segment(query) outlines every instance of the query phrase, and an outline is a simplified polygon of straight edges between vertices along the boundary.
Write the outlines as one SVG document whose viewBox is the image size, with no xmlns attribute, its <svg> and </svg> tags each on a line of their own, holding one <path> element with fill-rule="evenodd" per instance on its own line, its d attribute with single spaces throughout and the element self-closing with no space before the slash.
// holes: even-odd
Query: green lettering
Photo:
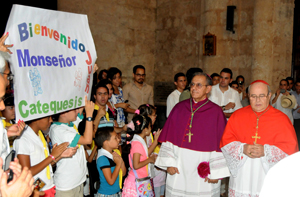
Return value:
<svg viewBox="0 0 300 197">
<path fill-rule="evenodd" d="M 49 107 L 48 103 L 44 103 L 42 106 L 42 109 L 43 113 L 48 113 L 49 111 Z"/>
<path fill-rule="evenodd" d="M 70 99 L 69 102 L 69 108 L 72 108 L 73 106 L 73 99 Z"/>
<path fill-rule="evenodd" d="M 81 106 L 82 104 L 82 98 L 81 96 L 78 100 L 78 106 Z"/>
<path fill-rule="evenodd" d="M 57 111 L 61 111 L 62 109 L 62 103 L 63 105 L 62 101 L 59 102 L 58 100 L 57 103 Z M 60 107 L 59 105 L 60 103 Z"/>
<path fill-rule="evenodd" d="M 51 101 L 50 104 L 50 110 L 54 112 L 55 115 L 56 113 L 56 101 Z"/>
<path fill-rule="evenodd" d="M 38 113 L 41 114 L 42 114 L 41 105 L 40 101 L 38 101 L 36 107 L 37 105 Z"/>
<path fill-rule="evenodd" d="M 63 108 L 65 111 L 68 107 L 68 101 L 66 99 L 63 103 Z"/>
<path fill-rule="evenodd" d="M 32 115 L 37 114 L 36 105 L 34 104 L 30 104 L 29 108 L 30 106 L 30 114 Z"/>
<path fill-rule="evenodd" d="M 26 109 L 25 114 L 22 107 L 23 106 L 27 106 L 28 104 L 25 100 L 21 100 L 23 101 L 20 101 L 18 106 L 20 114 L 23 118 L 27 118 L 29 114 L 29 111 L 27 110 Z"/>
</svg>

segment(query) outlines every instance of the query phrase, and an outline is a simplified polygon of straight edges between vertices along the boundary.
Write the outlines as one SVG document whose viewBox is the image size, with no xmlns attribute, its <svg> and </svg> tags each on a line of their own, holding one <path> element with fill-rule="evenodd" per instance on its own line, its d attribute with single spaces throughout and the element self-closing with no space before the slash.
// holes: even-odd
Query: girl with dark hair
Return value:
<svg viewBox="0 0 300 197">
<path fill-rule="evenodd" d="M 118 114 L 117 118 L 117 122 L 120 128 L 121 127 L 125 125 L 125 115 L 123 109 L 127 109 L 129 106 L 129 104 L 125 103 L 125 101 L 123 98 L 123 92 L 121 87 L 122 81 L 122 73 L 119 69 L 115 67 L 111 67 L 108 71 L 108 79 L 112 82 L 113 90 L 113 95 L 109 100 L 114 104 L 117 109 Z"/>
<path fill-rule="evenodd" d="M 146 136 L 149 136 L 151 132 L 152 121 L 148 116 L 136 115 L 132 120 L 127 126 L 129 132 L 135 133 L 131 142 L 131 148 L 129 156 L 129 162 L 131 169 L 128 174 L 127 178 L 125 180 L 122 195 L 124 197 L 137 197 L 137 192 L 135 182 L 136 178 L 144 178 L 152 175 L 151 174 L 148 163 L 154 163 L 157 156 L 153 154 L 151 154 L 153 150 L 148 150 L 146 142 Z M 157 143 L 157 140 L 160 134 L 157 134 L 154 139 Z M 135 177 L 134 169 L 138 177 Z"/>
</svg>

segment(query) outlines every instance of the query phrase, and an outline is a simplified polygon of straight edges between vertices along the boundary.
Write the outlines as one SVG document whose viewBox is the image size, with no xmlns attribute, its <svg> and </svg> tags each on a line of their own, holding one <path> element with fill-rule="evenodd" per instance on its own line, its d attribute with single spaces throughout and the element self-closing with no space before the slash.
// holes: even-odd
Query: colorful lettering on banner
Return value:
<svg viewBox="0 0 300 197">
<path fill-rule="evenodd" d="M 80 107 L 84 105 L 83 99 L 86 94 L 90 98 L 93 75 L 93 66 L 97 57 L 92 35 L 88 23 L 87 16 L 85 15 L 49 10 L 19 5 L 14 5 L 11 12 L 6 28 L 6 32 L 9 32 L 9 36 L 5 42 L 14 44 L 14 47 L 10 50 L 14 53 L 10 57 L 11 69 L 15 77 L 14 82 L 14 86 L 16 109 L 16 119 L 30 120 L 47 116 Z"/>
</svg>

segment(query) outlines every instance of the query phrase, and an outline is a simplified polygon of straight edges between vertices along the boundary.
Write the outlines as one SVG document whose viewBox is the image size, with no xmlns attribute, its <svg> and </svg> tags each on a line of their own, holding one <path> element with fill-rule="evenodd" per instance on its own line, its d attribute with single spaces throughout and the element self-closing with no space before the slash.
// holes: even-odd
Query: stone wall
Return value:
<svg viewBox="0 0 300 197">
<path fill-rule="evenodd" d="M 189 67 L 201 67 L 209 74 L 215 72 L 219 73 L 223 67 L 232 68 L 234 78 L 241 74 L 245 76 L 247 85 L 252 81 L 258 79 L 264 79 L 271 84 L 273 91 L 277 88 L 280 79 L 291 75 L 292 47 L 293 17 L 294 0 L 288 0 L 183 0 L 92 0 L 88 1 L 78 0 L 58 0 L 58 9 L 64 11 L 87 14 L 98 54 L 97 62 L 101 69 L 115 66 L 121 69 L 123 73 L 123 80 L 126 84 L 132 77 L 132 67 L 137 64 L 143 64 L 146 68 L 147 82 L 152 85 L 156 82 L 167 82 L 172 83 L 174 75 L 178 72 L 186 72 Z M 209 32 L 217 36 L 217 56 L 203 56 L 203 36 Z M 235 34 L 226 30 L 227 5 L 236 5 L 234 24 Z"/>
<path fill-rule="evenodd" d="M 76 13 L 85 14 L 88 16 L 89 23 L 96 47 L 98 58 L 96 62 L 101 69 L 106 69 L 110 67 L 117 67 L 122 71 L 123 77 L 123 82 L 126 83 L 132 79 L 132 67 L 138 64 L 146 66 L 147 82 L 153 85 L 154 81 L 153 73 L 155 61 L 155 41 L 156 19 L 156 0 L 91 0 L 87 1 L 81 0 L 58 0 L 58 10 Z"/>
</svg>

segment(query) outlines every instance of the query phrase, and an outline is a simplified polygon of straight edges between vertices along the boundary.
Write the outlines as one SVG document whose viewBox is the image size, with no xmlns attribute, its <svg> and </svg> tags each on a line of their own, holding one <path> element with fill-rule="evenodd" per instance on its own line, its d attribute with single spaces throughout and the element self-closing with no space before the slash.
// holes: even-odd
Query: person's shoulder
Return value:
<svg viewBox="0 0 300 197">
<path fill-rule="evenodd" d="M 169 97 L 172 98 L 170 97 L 175 97 L 177 93 L 176 92 L 177 90 L 175 88 L 175 90 L 171 92 L 168 96 L 169 99 Z"/>
<path fill-rule="evenodd" d="M 251 113 L 249 112 L 253 112 L 252 111 L 251 105 L 248 105 L 248 106 L 240 108 L 241 109 L 237 109 L 236 112 L 235 110 L 229 119 L 236 118 L 241 118 L 245 115 Z"/>
<path fill-rule="evenodd" d="M 124 91 L 131 88 L 133 84 L 134 83 L 130 82 L 126 84 L 123 86 L 122 92 L 123 91 Z"/>
</svg>

